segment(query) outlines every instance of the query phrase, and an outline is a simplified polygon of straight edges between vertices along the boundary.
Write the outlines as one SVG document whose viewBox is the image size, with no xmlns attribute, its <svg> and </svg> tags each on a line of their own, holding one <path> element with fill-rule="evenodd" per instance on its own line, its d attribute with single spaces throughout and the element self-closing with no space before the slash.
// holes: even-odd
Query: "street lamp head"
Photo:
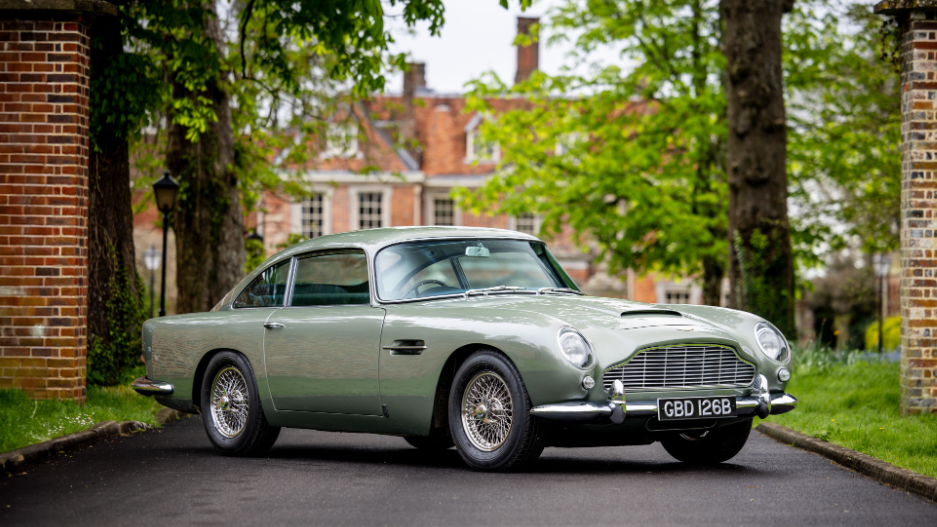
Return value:
<svg viewBox="0 0 937 527">
<path fill-rule="evenodd" d="M 160 265 L 160 261 L 161 255 L 160 251 L 155 249 L 155 245 L 151 245 L 151 247 L 144 252 L 144 260 L 145 266 L 148 271 L 155 271 L 159 269 Z"/>
<path fill-rule="evenodd" d="M 169 213 L 174 207 L 175 200 L 180 186 L 170 175 L 169 172 L 165 172 L 162 178 L 153 184 L 153 188 L 158 210 L 165 214 Z"/>
<path fill-rule="evenodd" d="M 890 254 L 880 253 L 873 256 L 873 268 L 876 277 L 881 278 L 887 277 L 889 273 L 891 262 Z"/>
<path fill-rule="evenodd" d="M 255 231 L 246 238 L 249 240 L 259 241 L 262 245 L 264 241 L 264 237 Z"/>
</svg>

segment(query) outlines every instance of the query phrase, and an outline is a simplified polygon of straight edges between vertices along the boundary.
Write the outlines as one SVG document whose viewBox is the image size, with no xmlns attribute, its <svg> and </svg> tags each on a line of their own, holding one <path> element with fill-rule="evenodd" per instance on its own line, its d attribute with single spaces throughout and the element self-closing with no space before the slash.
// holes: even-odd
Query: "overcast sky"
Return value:
<svg viewBox="0 0 937 527">
<path fill-rule="evenodd" d="M 506 10 L 500 6 L 498 0 L 445 0 L 445 24 L 439 37 L 431 37 L 426 23 L 418 25 L 411 36 L 402 22 L 390 21 L 390 27 L 396 41 L 392 51 L 408 53 L 413 62 L 426 62 L 426 78 L 428 87 L 441 93 L 463 93 L 465 83 L 492 69 L 507 83 L 513 82 L 516 69 L 516 51 L 512 43 L 516 35 L 516 17 L 521 16 L 544 17 L 551 7 L 565 2 L 561 0 L 540 0 L 525 12 L 520 11 L 515 0 L 510 1 L 511 7 Z M 566 61 L 564 57 L 571 47 L 547 47 L 545 41 L 548 35 L 542 34 L 540 46 L 540 70 L 554 75 Z M 402 75 L 398 74 L 387 80 L 386 91 L 392 93 L 402 90 Z M 607 51 L 595 55 L 604 62 L 617 61 L 615 53 Z"/>
</svg>

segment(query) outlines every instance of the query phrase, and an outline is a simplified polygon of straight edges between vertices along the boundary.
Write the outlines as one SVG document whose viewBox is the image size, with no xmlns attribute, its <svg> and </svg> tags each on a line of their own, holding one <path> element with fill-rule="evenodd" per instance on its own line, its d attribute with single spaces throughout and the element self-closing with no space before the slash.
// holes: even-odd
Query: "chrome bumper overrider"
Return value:
<svg viewBox="0 0 937 527">
<path fill-rule="evenodd" d="M 138 378 L 132 382 L 131 387 L 139 394 L 146 396 L 161 396 L 172 395 L 174 388 L 172 384 L 164 382 L 151 380 L 144 376 Z"/>
</svg>

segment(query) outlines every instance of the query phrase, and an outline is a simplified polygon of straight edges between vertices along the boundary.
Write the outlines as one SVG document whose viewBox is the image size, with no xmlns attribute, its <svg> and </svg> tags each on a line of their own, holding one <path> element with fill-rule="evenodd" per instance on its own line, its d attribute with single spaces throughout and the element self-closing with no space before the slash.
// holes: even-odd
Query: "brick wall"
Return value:
<svg viewBox="0 0 937 527">
<path fill-rule="evenodd" d="M 88 123 L 89 26 L 77 15 L 53 21 L 10 20 L 11 14 L 0 12 L 0 388 L 20 387 L 40 398 L 73 398 L 83 402 L 85 394 L 87 283 Z"/>
<path fill-rule="evenodd" d="M 901 271 L 900 295 L 902 323 L 901 334 L 901 413 L 937 412 L 937 333 L 937 242 L 937 195 L 937 119 L 934 114 L 937 108 L 937 17 L 933 12 L 913 11 L 902 25 L 903 33 L 901 54 L 902 110 Z"/>
</svg>

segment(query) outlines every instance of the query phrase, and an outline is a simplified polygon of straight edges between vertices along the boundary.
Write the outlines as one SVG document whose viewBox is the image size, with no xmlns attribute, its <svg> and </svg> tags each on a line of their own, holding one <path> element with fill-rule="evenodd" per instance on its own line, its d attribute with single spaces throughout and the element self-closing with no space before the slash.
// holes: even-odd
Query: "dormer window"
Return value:
<svg viewBox="0 0 937 527">
<path fill-rule="evenodd" d="M 359 155 L 358 144 L 358 132 L 356 124 L 342 123 L 330 123 L 326 135 L 326 142 L 325 149 L 321 152 L 321 157 L 326 158 L 350 158 Z"/>
<path fill-rule="evenodd" d="M 494 141 L 487 141 L 482 138 L 478 128 L 485 118 L 480 114 L 476 114 L 465 127 L 466 139 L 466 163 L 481 162 L 496 163 L 500 158 L 500 149 L 498 143 Z"/>
</svg>

